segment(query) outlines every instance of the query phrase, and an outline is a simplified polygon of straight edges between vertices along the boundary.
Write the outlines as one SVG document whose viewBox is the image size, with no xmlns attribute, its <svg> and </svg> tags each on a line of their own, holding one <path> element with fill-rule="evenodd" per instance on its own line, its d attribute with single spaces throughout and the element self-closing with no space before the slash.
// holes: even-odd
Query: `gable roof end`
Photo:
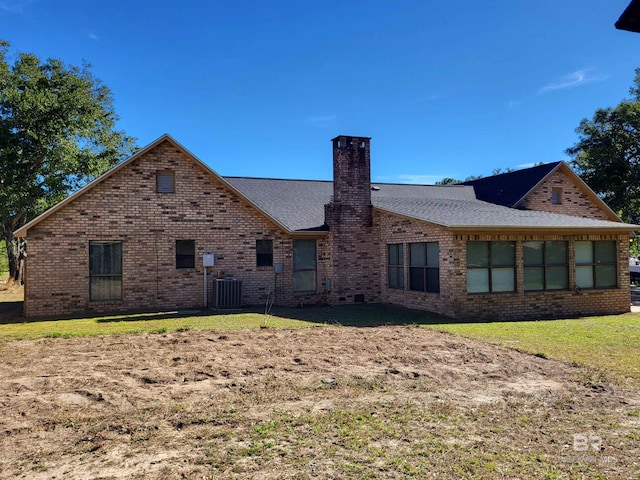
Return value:
<svg viewBox="0 0 640 480">
<path fill-rule="evenodd" d="M 292 233 L 286 226 L 270 215 L 230 183 L 218 174 L 172 137 L 166 133 L 157 139 L 138 151 L 134 154 L 122 162 L 116 165 L 106 172 L 82 188 L 47 210 L 17 230 L 13 232 L 13 236 L 17 238 L 26 237 L 28 230 L 36 225 L 79 197 L 104 181 L 120 170 L 144 155 L 162 143 L 166 141 L 182 151 L 188 157 L 237 195 L 285 231 Z"/>
<path fill-rule="evenodd" d="M 526 196 L 549 175 L 558 168 L 562 162 L 555 162 L 523 169 L 464 182 L 463 185 L 469 185 L 474 187 L 478 199 L 487 202 L 514 208 L 523 201 Z"/>
<path fill-rule="evenodd" d="M 518 208 L 534 190 L 556 171 L 560 170 L 571 178 L 577 185 L 594 203 L 600 207 L 611 221 L 620 222 L 620 218 L 614 212 L 563 160 L 533 167 L 465 182 L 462 185 L 473 186 L 478 199 L 487 202 L 512 208 Z"/>
</svg>

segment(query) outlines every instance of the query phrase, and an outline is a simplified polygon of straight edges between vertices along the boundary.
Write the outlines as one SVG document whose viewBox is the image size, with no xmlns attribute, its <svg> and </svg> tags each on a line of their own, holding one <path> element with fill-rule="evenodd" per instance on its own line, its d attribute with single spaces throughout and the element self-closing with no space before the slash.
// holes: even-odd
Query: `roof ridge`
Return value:
<svg viewBox="0 0 640 480">
<path fill-rule="evenodd" d="M 333 181 L 331 180 L 304 179 L 275 178 L 271 177 L 260 177 L 240 176 L 226 175 L 222 175 L 223 178 L 228 179 L 239 179 L 262 180 L 285 181 L 315 182 L 321 182 L 330 183 Z"/>
<path fill-rule="evenodd" d="M 537 165 L 530 167 L 522 168 L 501 173 L 471 180 L 467 180 L 461 183 L 464 184 L 468 184 L 489 179 L 494 179 L 503 176 L 509 175 L 520 174 L 536 169 L 540 169 L 544 167 L 553 169 L 552 166 L 554 167 L 558 165 L 565 162 L 561 159 L 560 161 L 548 162 Z"/>
</svg>

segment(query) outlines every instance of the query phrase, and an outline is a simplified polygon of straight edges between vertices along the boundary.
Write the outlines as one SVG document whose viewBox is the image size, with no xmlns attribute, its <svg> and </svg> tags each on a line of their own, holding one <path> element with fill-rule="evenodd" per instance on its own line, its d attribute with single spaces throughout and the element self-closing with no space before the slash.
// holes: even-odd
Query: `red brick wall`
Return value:
<svg viewBox="0 0 640 480">
<path fill-rule="evenodd" d="M 459 258 L 466 259 L 466 243 L 470 240 L 507 240 L 516 241 L 516 293 L 476 294 L 458 295 L 455 306 L 455 317 L 468 320 L 499 320 L 552 318 L 621 313 L 630 311 L 630 300 L 628 259 L 628 234 L 618 235 L 459 235 L 454 236 Z M 569 291 L 524 292 L 524 271 L 522 267 L 522 242 L 530 240 L 568 240 L 569 254 Z M 583 290 L 579 293 L 574 292 L 575 281 L 574 242 L 580 240 L 616 240 L 618 245 L 618 288 L 598 290 Z M 460 262 L 460 274 L 455 289 L 466 292 L 466 260 Z"/>
<path fill-rule="evenodd" d="M 553 318 L 628 312 L 630 308 L 628 257 L 628 235 L 499 235 L 491 234 L 457 235 L 441 227 L 375 210 L 375 223 L 380 232 L 380 262 L 381 280 L 380 285 L 382 301 L 438 313 L 462 320 L 505 320 Z M 507 240 L 516 242 L 516 293 L 479 294 L 466 294 L 466 242 L 470 240 Z M 530 240 L 568 240 L 569 252 L 569 291 L 524 292 L 524 271 L 522 265 L 522 242 Z M 618 288 L 602 290 L 585 290 L 574 294 L 575 277 L 574 264 L 574 242 L 579 240 L 616 240 L 618 245 Z M 408 243 L 439 241 L 440 259 L 440 294 L 408 291 Z M 405 243 L 405 290 L 387 287 L 387 260 L 386 245 L 392 243 Z"/>
<path fill-rule="evenodd" d="M 380 236 L 380 245 L 378 267 L 382 273 L 380 279 L 381 301 L 433 312 L 452 317 L 456 314 L 454 308 L 456 291 L 455 284 L 455 277 L 459 275 L 457 253 L 452 234 L 442 227 L 435 225 L 394 215 L 376 210 L 374 218 L 376 226 Z M 409 243 L 416 242 L 439 242 L 440 293 L 409 291 Z M 405 269 L 405 289 L 389 288 L 387 270 L 387 244 L 404 243 Z"/>
<path fill-rule="evenodd" d="M 531 210 L 544 211 L 581 217 L 586 218 L 592 218 L 604 220 L 611 220 L 601 206 L 595 204 L 589 196 L 566 174 L 559 168 L 551 174 L 527 196 L 521 206 Z M 554 188 L 560 188 L 562 192 L 560 204 L 552 204 L 552 192 Z"/>
<path fill-rule="evenodd" d="M 292 238 L 233 192 L 173 144 L 165 141 L 124 167 L 29 230 L 25 311 L 27 316 L 58 316 L 73 313 L 199 307 L 203 302 L 203 272 L 200 255 L 208 251 L 216 254 L 216 266 L 210 269 L 210 282 L 221 270 L 225 277 L 243 280 L 243 304 L 264 304 L 268 294 L 275 294 L 276 305 L 355 302 L 357 295 L 363 295 L 366 302 L 382 301 L 435 312 L 465 320 L 499 320 L 613 313 L 629 311 L 628 235 L 603 236 L 487 235 L 455 235 L 444 228 L 371 209 L 363 200 L 344 199 L 327 207 L 327 220 L 332 226 L 331 235 L 318 234 L 317 292 L 310 294 L 293 294 L 292 269 Z M 569 241 L 570 266 L 573 262 L 573 242 L 578 240 L 616 239 L 619 247 L 619 288 L 599 291 L 523 292 L 522 241 L 562 239 Z M 466 241 L 471 240 L 513 240 L 517 242 L 517 293 L 466 295 Z M 424 293 L 387 288 L 386 244 L 405 243 L 405 283 L 408 287 L 408 242 L 438 241 L 440 249 L 440 293 Z M 90 240 L 119 240 L 123 242 L 123 300 L 109 302 L 89 302 L 89 274 L 88 253 Z M 275 263 L 282 263 L 285 271 L 277 275 L 271 267 L 256 268 L 255 239 L 273 239 Z M 175 269 L 175 243 L 176 239 L 196 241 L 196 269 Z M 174 170 L 176 174 L 176 193 L 156 194 L 154 173 L 158 170 Z M 561 204 L 564 209 L 581 207 L 582 193 L 574 192 L 574 200 Z M 541 185 L 531 198 L 543 198 L 555 182 L 549 178 L 549 186 Z M 326 279 L 332 279 L 332 292 L 325 292 Z M 598 209 L 587 206 L 587 210 L 595 217 Z M 574 285 L 574 273 L 570 267 L 570 286 Z"/>
<path fill-rule="evenodd" d="M 326 302 L 323 283 L 327 275 L 327 241 L 320 236 L 318 243 L 318 294 L 292 295 L 292 238 L 236 195 L 170 142 L 165 141 L 68 204 L 29 230 L 28 274 L 25 297 L 25 315 L 30 316 L 64 315 L 68 313 L 118 311 L 154 308 L 183 308 L 203 306 L 203 279 L 202 254 L 209 251 L 216 255 L 216 266 L 208 270 L 210 281 L 222 270 L 225 277 L 243 280 L 243 303 L 248 304 L 263 304 L 269 292 L 275 293 L 277 303 L 289 305 Z M 121 240 L 123 244 L 123 300 L 110 302 L 89 302 L 89 240 Z M 256 267 L 255 239 L 273 239 L 275 263 L 283 263 L 284 272 L 277 275 L 271 267 Z M 175 243 L 177 239 L 196 240 L 196 269 L 175 269 Z M 155 171 L 164 169 L 175 170 L 176 189 L 174 194 L 156 194 Z"/>
</svg>

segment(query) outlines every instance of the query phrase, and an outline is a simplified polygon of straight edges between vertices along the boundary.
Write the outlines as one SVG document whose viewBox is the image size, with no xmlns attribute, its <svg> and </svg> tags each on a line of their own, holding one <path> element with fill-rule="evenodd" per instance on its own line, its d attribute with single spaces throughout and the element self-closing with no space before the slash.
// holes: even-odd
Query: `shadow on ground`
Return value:
<svg viewBox="0 0 640 480">
<path fill-rule="evenodd" d="M 332 324 L 345 326 L 372 327 L 383 325 L 415 325 L 457 323 L 453 319 L 435 313 L 404 308 L 387 304 L 361 304 L 359 305 L 325 306 L 312 306 L 301 308 L 274 308 L 271 314 L 276 317 L 281 317 L 321 324 Z"/>
<path fill-rule="evenodd" d="M 94 319 L 98 323 L 127 322 L 139 321 L 166 320 L 190 317 L 212 317 L 251 313 L 265 315 L 265 317 L 285 318 L 323 325 L 336 325 L 366 327 L 373 327 L 383 325 L 418 325 L 452 323 L 456 321 L 447 317 L 429 312 L 408 309 L 386 304 L 367 304 L 336 306 L 309 306 L 301 308 L 274 307 L 269 314 L 265 314 L 264 308 L 256 307 L 252 308 L 215 310 L 211 309 L 204 310 L 142 311 L 106 314 L 102 316 L 95 314 L 35 318 L 26 320 L 21 314 L 22 302 L 0 302 L 0 324 L 22 323 L 26 322 L 61 321 L 88 318 Z"/>
<path fill-rule="evenodd" d="M 101 315 L 94 313 L 83 315 L 77 315 L 25 319 L 22 315 L 22 301 L 0 301 L 0 324 L 51 321 L 61 321 L 79 319 L 94 319 L 98 323 L 168 320 L 190 317 L 211 317 L 250 313 L 265 315 L 265 319 L 269 317 L 292 319 L 322 325 L 336 325 L 362 327 L 372 327 L 384 325 L 430 325 L 460 323 L 470 323 L 469 320 L 458 320 L 431 312 L 409 309 L 388 304 L 366 304 L 331 306 L 309 306 L 298 308 L 275 307 L 266 315 L 263 307 L 236 309 L 200 309 L 165 311 L 139 311 L 114 313 Z"/>
<path fill-rule="evenodd" d="M 22 316 L 22 311 L 23 301 L 0 301 L 0 324 L 6 323 L 10 323 L 21 322 L 25 320 Z"/>
<path fill-rule="evenodd" d="M 433 313 L 407 309 L 395 306 L 382 304 L 362 304 L 358 305 L 330 306 L 309 306 L 301 308 L 274 307 L 269 314 L 265 313 L 264 308 L 256 307 L 252 308 L 234 309 L 183 310 L 170 312 L 158 312 L 140 313 L 128 315 L 106 316 L 97 320 L 98 323 L 132 321 L 139 321 L 163 319 L 172 319 L 184 317 L 206 316 L 210 317 L 252 313 L 297 320 L 324 325 L 336 325 L 366 327 L 371 327 L 383 325 L 414 325 L 452 323 L 453 319 Z"/>
</svg>

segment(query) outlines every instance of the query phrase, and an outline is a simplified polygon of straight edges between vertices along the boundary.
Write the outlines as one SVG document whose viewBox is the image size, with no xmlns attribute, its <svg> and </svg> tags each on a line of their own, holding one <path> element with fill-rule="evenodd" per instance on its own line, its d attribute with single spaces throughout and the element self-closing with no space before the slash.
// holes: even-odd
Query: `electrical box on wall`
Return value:
<svg viewBox="0 0 640 480">
<path fill-rule="evenodd" d="M 276 274 L 284 273 L 283 272 L 283 264 L 281 263 L 275 263 L 274 266 L 274 270 Z"/>
<path fill-rule="evenodd" d="M 207 253 L 203 254 L 203 266 L 206 267 L 213 267 L 215 264 L 215 255 L 212 253 Z"/>
</svg>

